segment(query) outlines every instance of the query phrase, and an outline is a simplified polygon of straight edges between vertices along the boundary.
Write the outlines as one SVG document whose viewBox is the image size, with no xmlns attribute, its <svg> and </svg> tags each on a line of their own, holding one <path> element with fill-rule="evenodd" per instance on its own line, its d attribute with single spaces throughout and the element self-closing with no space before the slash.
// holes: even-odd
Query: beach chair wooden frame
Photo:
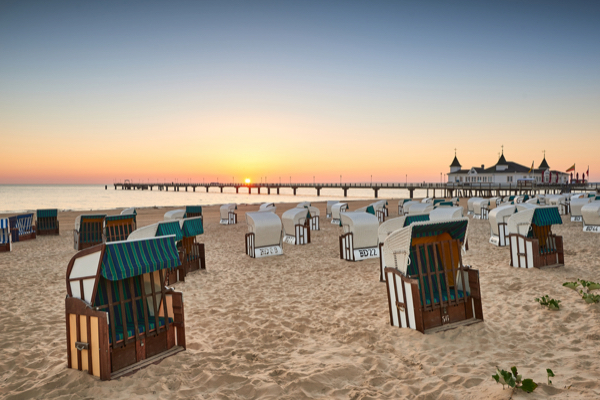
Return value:
<svg viewBox="0 0 600 400">
<path fill-rule="evenodd" d="M 245 236 L 245 251 L 247 255 L 253 258 L 258 258 L 281 255 L 283 254 L 283 238 L 284 234 L 281 219 L 277 215 L 272 212 L 266 211 L 259 211 L 246 213 L 246 219 L 249 231 Z"/>
<path fill-rule="evenodd" d="M 59 235 L 59 222 L 57 218 L 57 209 L 47 209 L 43 210 L 37 210 L 36 215 L 37 218 L 36 223 L 37 235 L 43 236 L 44 235 Z"/>
<path fill-rule="evenodd" d="M 103 241 L 105 243 L 127 240 L 130 234 L 137 229 L 136 224 L 136 216 L 133 214 L 128 215 L 122 214 L 120 215 L 106 216 L 103 223 L 104 224 Z"/>
<path fill-rule="evenodd" d="M 67 270 L 67 297 L 65 301 L 67 346 L 67 363 L 69 368 L 85 371 L 103 380 L 109 380 L 133 373 L 146 366 L 156 363 L 167 357 L 186 349 L 184 306 L 182 293 L 165 286 L 165 270 L 179 263 L 173 237 L 161 237 L 146 240 L 103 244 L 78 252 L 70 261 Z M 114 254 L 120 251 L 130 254 L 145 254 L 143 264 L 139 264 L 135 257 L 128 257 L 122 261 Z M 115 273 L 110 273 L 110 268 L 119 270 Z"/>
<path fill-rule="evenodd" d="M 294 208 L 284 212 L 281 218 L 284 229 L 284 233 L 283 242 L 292 245 L 305 245 L 311 243 L 310 212 L 308 208 Z"/>
<path fill-rule="evenodd" d="M 508 238 L 510 246 L 510 265 L 516 268 L 533 268 L 556 267 L 564 266 L 564 261 L 563 238 L 552 233 L 552 225 L 562 223 L 558 209 L 554 207 L 539 208 L 526 210 L 514 214 L 508 221 Z"/>
<path fill-rule="evenodd" d="M 104 219 L 107 215 L 81 215 L 77 217 L 75 224 L 75 229 L 73 230 L 74 238 L 74 249 L 79 251 L 103 243 L 104 238 L 103 229 Z"/>
<path fill-rule="evenodd" d="M 206 270 L 205 251 L 205 244 L 197 241 L 197 236 L 204 233 L 203 224 L 203 219 L 199 217 L 183 219 L 181 225 L 183 237 L 181 242 L 182 256 L 181 260 L 185 274 L 199 270 Z"/>
<path fill-rule="evenodd" d="M 356 211 L 340 214 L 344 230 L 343 234 L 339 236 L 339 243 L 340 259 L 348 261 L 360 261 L 372 258 L 378 258 L 380 249 L 378 233 L 379 223 L 377 217 L 370 213 Z"/>
<path fill-rule="evenodd" d="M 9 217 L 9 220 L 12 238 L 12 242 L 18 242 L 22 241 L 35 239 L 37 236 L 36 226 L 33 223 L 33 213 L 27 213 Z"/>
<path fill-rule="evenodd" d="M 417 239 L 413 236 L 412 227 L 431 225 L 434 230 L 442 221 L 416 223 L 393 233 L 389 238 L 388 248 L 385 255 L 391 266 L 385 268 L 388 303 L 391 326 L 414 329 L 422 333 L 433 333 L 483 321 L 483 316 L 479 272 L 468 266 L 463 265 L 461 252 L 462 240 L 458 238 L 453 239 L 448 235 L 438 235 Z"/>
<path fill-rule="evenodd" d="M 504 247 L 509 245 L 508 234 L 508 228 L 507 221 L 516 211 L 517 207 L 514 205 L 506 204 L 495 208 L 492 213 L 488 218 L 490 222 L 490 236 L 489 243 L 499 247 Z M 496 224 L 498 234 L 495 233 L 492 224 Z"/>
<path fill-rule="evenodd" d="M 0 252 L 8 252 L 12 251 L 12 236 L 10 227 L 10 223 L 8 218 L 0 218 Z"/>
</svg>

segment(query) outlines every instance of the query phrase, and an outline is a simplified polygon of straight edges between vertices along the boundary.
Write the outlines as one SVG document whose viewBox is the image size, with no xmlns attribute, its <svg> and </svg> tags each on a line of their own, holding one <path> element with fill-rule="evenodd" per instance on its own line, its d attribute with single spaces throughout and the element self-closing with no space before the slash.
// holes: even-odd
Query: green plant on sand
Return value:
<svg viewBox="0 0 600 400">
<path fill-rule="evenodd" d="M 560 300 L 552 299 L 547 295 L 545 295 L 539 298 L 535 298 L 535 301 L 539 303 L 542 306 L 546 306 L 549 310 L 556 311 L 560 309 L 560 305 L 558 304 L 562 302 Z"/>
<path fill-rule="evenodd" d="M 548 381 L 548 385 L 552 385 L 552 381 L 550 379 L 551 377 L 555 377 L 555 375 L 551 369 L 546 369 Z"/>
<path fill-rule="evenodd" d="M 505 385 L 506 385 L 514 389 L 520 389 L 527 393 L 531 393 L 537 388 L 538 384 L 531 379 L 522 379 L 522 375 L 519 375 L 516 367 L 513 366 L 510 372 L 496 367 L 497 369 L 496 374 L 492 376 L 494 380 L 498 383 L 502 384 L 504 389 Z"/>
<path fill-rule="evenodd" d="M 600 284 L 595 282 L 578 279 L 576 282 L 567 282 L 563 283 L 563 286 L 574 290 L 580 294 L 585 302 L 591 304 L 600 302 L 600 295 L 594 294 L 590 292 L 594 290 L 600 289 Z M 580 286 L 587 290 L 579 289 Z"/>
</svg>

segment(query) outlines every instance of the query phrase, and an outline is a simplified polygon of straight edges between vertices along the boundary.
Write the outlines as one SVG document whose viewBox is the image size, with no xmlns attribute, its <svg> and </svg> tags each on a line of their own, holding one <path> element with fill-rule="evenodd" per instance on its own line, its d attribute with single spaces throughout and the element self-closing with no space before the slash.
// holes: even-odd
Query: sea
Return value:
<svg viewBox="0 0 600 400">
<path fill-rule="evenodd" d="M 182 187 L 179 192 L 152 190 L 115 190 L 113 184 L 105 185 L 0 185 L 0 213 L 14 213 L 49 208 L 53 208 L 63 211 L 109 210 L 130 207 L 142 208 L 153 207 L 182 207 L 186 205 L 216 205 L 229 203 L 244 204 L 254 204 L 266 202 L 292 203 L 307 201 L 314 202 L 332 200 L 357 200 L 374 199 L 374 190 L 363 188 L 352 188 L 348 190 L 348 197 L 344 198 L 342 189 L 324 188 L 318 197 L 314 188 L 299 188 L 295 196 L 290 188 L 281 188 L 279 196 L 273 189 L 270 196 L 266 194 L 266 189 L 261 190 L 261 195 L 257 194 L 255 188 L 250 195 L 245 188 L 240 188 L 240 193 L 236 194 L 234 188 L 224 188 L 223 193 L 216 187 L 210 188 L 208 194 L 203 187 L 197 187 L 195 193 L 190 187 L 187 192 Z M 380 189 L 379 199 L 396 199 L 409 197 L 408 191 L 401 189 Z M 426 196 L 425 190 L 416 190 L 413 195 L 417 198 Z"/>
</svg>

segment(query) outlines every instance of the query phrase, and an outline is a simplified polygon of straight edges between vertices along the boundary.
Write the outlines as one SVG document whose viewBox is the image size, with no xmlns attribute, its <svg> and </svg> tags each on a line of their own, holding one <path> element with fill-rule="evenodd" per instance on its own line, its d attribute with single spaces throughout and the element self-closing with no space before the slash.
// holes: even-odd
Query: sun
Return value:
<svg viewBox="0 0 600 400">
<path fill-rule="evenodd" d="M 246 178 L 245 181 L 246 184 L 248 184 L 252 181 L 248 178 Z"/>
</svg>

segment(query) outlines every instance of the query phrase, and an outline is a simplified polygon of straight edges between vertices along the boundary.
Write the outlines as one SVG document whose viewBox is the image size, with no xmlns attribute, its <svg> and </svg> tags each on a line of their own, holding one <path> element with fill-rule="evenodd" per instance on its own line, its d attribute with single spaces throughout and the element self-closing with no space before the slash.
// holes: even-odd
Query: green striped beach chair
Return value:
<svg viewBox="0 0 600 400">
<path fill-rule="evenodd" d="M 36 226 L 38 235 L 59 235 L 59 222 L 57 218 L 57 209 L 44 209 L 42 210 L 37 210 L 37 217 Z"/>
</svg>

